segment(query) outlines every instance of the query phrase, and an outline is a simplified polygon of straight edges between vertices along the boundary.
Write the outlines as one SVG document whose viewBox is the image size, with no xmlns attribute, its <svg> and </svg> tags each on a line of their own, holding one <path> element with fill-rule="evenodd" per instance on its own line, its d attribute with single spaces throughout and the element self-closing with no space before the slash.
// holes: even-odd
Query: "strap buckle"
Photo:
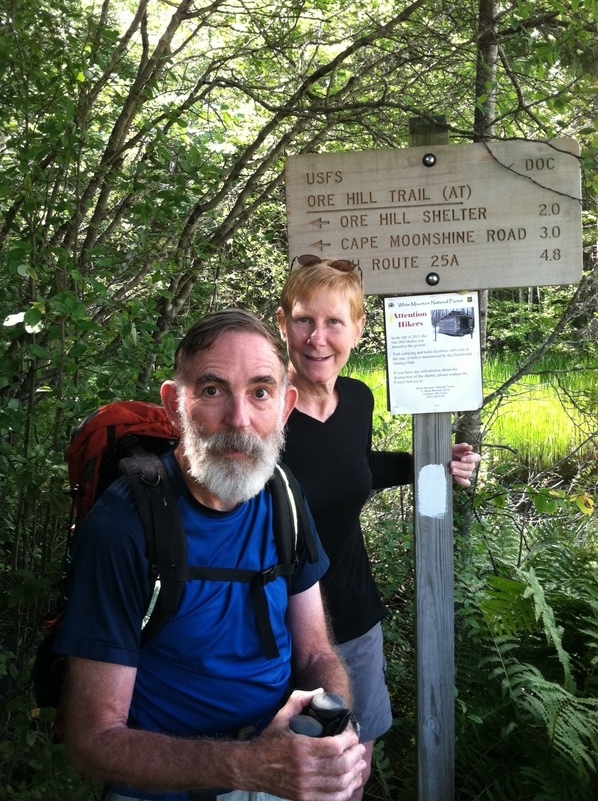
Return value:
<svg viewBox="0 0 598 801">
<path fill-rule="evenodd" d="M 275 565 L 259 574 L 259 584 L 263 587 L 270 583 L 278 578 L 280 574 L 279 565 Z"/>
</svg>

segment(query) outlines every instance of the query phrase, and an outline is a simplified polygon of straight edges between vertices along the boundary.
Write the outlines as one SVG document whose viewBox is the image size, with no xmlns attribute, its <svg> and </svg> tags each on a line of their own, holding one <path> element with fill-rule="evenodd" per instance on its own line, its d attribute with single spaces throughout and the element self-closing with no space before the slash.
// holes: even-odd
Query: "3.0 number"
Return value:
<svg viewBox="0 0 598 801">
<path fill-rule="evenodd" d="M 559 238 L 561 234 L 561 230 L 559 226 L 552 226 L 551 228 L 545 227 L 540 228 L 540 238 L 544 239 L 551 238 Z"/>
</svg>

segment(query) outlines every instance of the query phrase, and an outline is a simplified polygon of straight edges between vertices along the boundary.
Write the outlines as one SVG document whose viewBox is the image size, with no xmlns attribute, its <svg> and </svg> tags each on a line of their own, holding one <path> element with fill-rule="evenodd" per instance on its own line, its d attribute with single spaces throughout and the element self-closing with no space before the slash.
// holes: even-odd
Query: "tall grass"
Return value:
<svg viewBox="0 0 598 801">
<path fill-rule="evenodd" d="M 597 368 L 592 366 L 573 365 L 563 357 L 552 357 L 544 360 L 497 399 L 485 406 L 482 412 L 484 446 L 492 464 L 503 461 L 508 454 L 532 470 L 543 470 L 576 453 L 579 460 L 596 450 L 595 440 L 598 435 L 598 396 L 595 389 Z M 403 450 L 411 450 L 411 417 L 391 415 L 387 410 L 386 371 L 383 357 L 368 357 L 350 362 L 345 373 L 363 381 L 372 389 L 375 401 L 375 446 L 380 447 L 391 447 Z M 485 362 L 483 371 L 485 396 L 489 396 L 512 376 L 518 366 L 514 358 L 509 360 L 492 358 Z"/>
<path fill-rule="evenodd" d="M 591 367 L 575 366 L 563 358 L 552 357 L 539 364 L 532 373 L 523 377 L 498 399 L 485 407 L 483 413 L 485 445 L 490 449 L 494 444 L 511 450 L 522 463 L 533 469 L 543 470 L 576 453 L 579 460 L 595 450 L 594 440 L 598 429 L 596 397 L 595 391 L 596 369 Z M 490 359 L 484 364 L 484 387 L 486 395 L 503 385 L 518 367 L 514 361 Z"/>
</svg>

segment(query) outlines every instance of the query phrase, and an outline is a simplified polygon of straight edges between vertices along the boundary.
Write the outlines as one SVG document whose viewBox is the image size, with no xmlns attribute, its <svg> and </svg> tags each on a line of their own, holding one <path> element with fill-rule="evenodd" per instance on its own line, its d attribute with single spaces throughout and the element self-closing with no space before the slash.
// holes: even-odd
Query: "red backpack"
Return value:
<svg viewBox="0 0 598 801">
<path fill-rule="evenodd" d="M 80 525 L 97 499 L 118 475 L 120 459 L 131 456 L 135 449 L 141 448 L 150 453 L 161 454 L 170 449 L 179 436 L 177 431 L 169 420 L 163 407 L 153 403 L 138 401 L 112 402 L 100 408 L 80 423 L 73 435 L 66 453 L 70 486 L 74 501 L 74 523 L 75 529 Z"/>
</svg>

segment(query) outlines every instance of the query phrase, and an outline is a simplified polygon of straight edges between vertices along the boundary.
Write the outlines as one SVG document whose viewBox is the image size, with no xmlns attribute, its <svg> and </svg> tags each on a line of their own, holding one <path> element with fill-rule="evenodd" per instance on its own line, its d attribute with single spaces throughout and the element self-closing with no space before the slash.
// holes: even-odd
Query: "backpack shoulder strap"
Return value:
<svg viewBox="0 0 598 801">
<path fill-rule="evenodd" d="M 294 565 L 297 559 L 298 550 L 303 547 L 307 548 L 309 562 L 313 564 L 318 560 L 318 552 L 316 546 L 303 492 L 299 484 L 287 466 L 279 462 L 276 467 L 273 475 L 268 484 L 273 498 L 274 532 L 280 560 L 282 563 Z"/>
<path fill-rule="evenodd" d="M 155 592 L 145 617 L 146 624 L 142 631 L 142 643 L 154 637 L 173 613 L 177 610 L 185 581 L 185 570 L 187 562 L 186 539 L 176 499 L 167 471 L 158 456 L 138 446 L 130 448 L 131 455 L 120 460 L 119 467 L 129 482 L 145 532 L 148 556 L 155 581 Z"/>
</svg>

